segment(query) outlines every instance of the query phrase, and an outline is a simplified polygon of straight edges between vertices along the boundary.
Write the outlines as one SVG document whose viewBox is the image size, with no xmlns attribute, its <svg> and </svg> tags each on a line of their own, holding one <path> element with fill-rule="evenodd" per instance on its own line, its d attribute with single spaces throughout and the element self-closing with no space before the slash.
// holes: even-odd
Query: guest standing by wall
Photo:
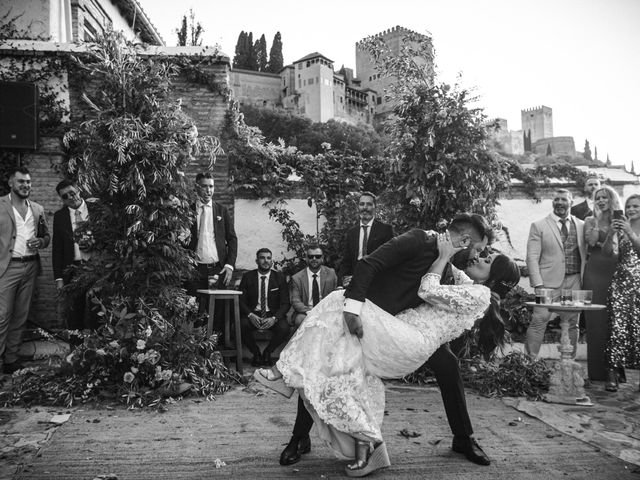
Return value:
<svg viewBox="0 0 640 480">
<path fill-rule="evenodd" d="M 618 262 L 612 279 L 608 304 L 609 314 L 609 336 L 606 349 L 606 354 L 608 365 L 606 391 L 617 391 L 617 384 L 616 369 L 623 367 L 640 368 L 640 194 L 633 194 L 625 201 L 625 215 L 620 219 L 613 219 L 612 226 L 618 233 L 619 249 Z"/>
<path fill-rule="evenodd" d="M 612 246 L 617 255 L 617 241 L 616 232 L 612 227 L 613 211 L 621 208 L 619 197 L 613 188 L 605 186 L 595 191 L 594 196 L 593 216 L 586 217 L 584 227 L 585 243 L 587 250 L 587 259 L 583 279 L 583 288 L 593 291 L 592 302 L 599 304 L 606 304 L 609 286 L 618 261 L 612 251 L 606 252 L 602 249 L 605 243 Z M 585 317 L 587 340 L 588 375 L 591 380 L 604 381 L 606 376 L 605 348 L 608 334 L 607 315 L 606 310 L 585 312 Z"/>
</svg>

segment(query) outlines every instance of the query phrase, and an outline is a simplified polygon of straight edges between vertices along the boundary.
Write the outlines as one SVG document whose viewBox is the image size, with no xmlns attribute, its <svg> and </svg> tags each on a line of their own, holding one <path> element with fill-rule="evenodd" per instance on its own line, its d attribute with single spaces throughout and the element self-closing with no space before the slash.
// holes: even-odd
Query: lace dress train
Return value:
<svg viewBox="0 0 640 480">
<path fill-rule="evenodd" d="M 342 291 L 334 292 L 321 301 L 307 316 L 301 326 L 281 353 L 277 366 L 289 386 L 297 388 L 314 420 L 320 436 L 340 455 L 354 459 L 354 444 L 352 437 L 378 442 L 382 440 L 381 430 L 385 401 L 384 386 L 380 378 L 399 378 L 416 370 L 443 344 L 459 336 L 463 331 L 472 327 L 475 320 L 481 316 L 489 305 L 490 290 L 481 285 L 440 285 L 440 275 L 427 273 L 422 281 L 418 295 L 426 302 L 415 308 L 403 311 L 395 317 L 368 301 L 364 303 L 360 316 L 364 332 L 362 340 L 350 334 L 343 318 L 344 295 Z"/>
</svg>

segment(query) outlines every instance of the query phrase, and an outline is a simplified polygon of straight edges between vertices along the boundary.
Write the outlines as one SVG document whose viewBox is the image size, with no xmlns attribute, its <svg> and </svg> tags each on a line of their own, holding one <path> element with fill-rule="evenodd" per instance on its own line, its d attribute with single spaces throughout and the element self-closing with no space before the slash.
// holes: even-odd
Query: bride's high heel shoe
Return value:
<svg viewBox="0 0 640 480">
<path fill-rule="evenodd" d="M 349 464 L 345 467 L 345 472 L 348 477 L 364 477 L 378 470 L 386 468 L 391 465 L 386 448 L 386 444 L 382 442 L 375 446 L 372 452 L 370 442 L 357 439 L 355 441 L 355 448 L 356 452 L 355 463 Z"/>
<path fill-rule="evenodd" d="M 254 379 L 263 385 L 279 393 L 287 398 L 290 398 L 294 392 L 293 388 L 286 385 L 281 374 L 275 369 L 265 368 L 259 368 L 254 371 Z"/>
</svg>

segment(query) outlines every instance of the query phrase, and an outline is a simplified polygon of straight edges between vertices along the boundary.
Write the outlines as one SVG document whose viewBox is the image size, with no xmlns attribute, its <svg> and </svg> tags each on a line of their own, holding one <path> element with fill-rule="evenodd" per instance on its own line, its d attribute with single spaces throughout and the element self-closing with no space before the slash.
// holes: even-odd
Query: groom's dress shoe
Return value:
<svg viewBox="0 0 640 480">
<path fill-rule="evenodd" d="M 289 443 L 281 453 L 279 464 L 285 466 L 294 464 L 301 460 L 301 455 L 304 454 L 309 453 L 311 449 L 310 438 L 307 436 L 302 438 L 292 437 Z"/>
<path fill-rule="evenodd" d="M 470 437 L 454 437 L 452 445 L 452 451 L 459 453 L 464 454 L 468 460 L 480 465 L 490 465 L 490 460 L 474 438 Z"/>
</svg>

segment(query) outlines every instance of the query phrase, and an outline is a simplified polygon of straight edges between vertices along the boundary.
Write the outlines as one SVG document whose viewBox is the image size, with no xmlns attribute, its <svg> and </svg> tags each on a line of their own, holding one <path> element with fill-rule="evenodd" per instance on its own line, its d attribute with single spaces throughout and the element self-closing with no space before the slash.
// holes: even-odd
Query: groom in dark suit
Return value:
<svg viewBox="0 0 640 480">
<path fill-rule="evenodd" d="M 346 323 L 352 333 L 362 338 L 363 333 L 359 312 L 365 298 L 394 315 L 405 309 L 415 307 L 424 301 L 417 296 L 422 277 L 428 270 L 438 255 L 436 238 L 423 230 L 414 229 L 389 241 L 358 262 L 347 290 L 344 313 Z M 470 461 L 482 465 L 489 465 L 491 461 L 472 437 L 473 431 L 467 409 L 465 395 L 457 358 L 446 343 L 430 357 L 426 364 L 434 373 L 440 389 L 448 420 L 454 436 L 452 450 L 465 455 Z M 455 247 L 466 247 L 456 256 L 465 260 L 476 258 L 493 238 L 493 232 L 483 217 L 473 214 L 460 214 L 452 221 L 448 231 Z M 280 456 L 280 464 L 288 465 L 299 461 L 302 454 L 310 451 L 309 433 L 314 421 L 300 400 L 292 438 Z M 443 274 L 441 283 L 447 284 L 453 281 L 449 266 Z"/>
<path fill-rule="evenodd" d="M 422 301 L 417 294 L 421 279 L 438 256 L 436 239 L 423 230 L 415 229 L 389 241 L 358 263 L 346 294 L 344 313 L 345 321 L 351 333 L 362 338 L 363 332 L 359 313 L 365 298 L 394 315 L 405 309 L 417 307 Z M 434 373 L 439 386 L 448 420 L 454 436 L 452 450 L 465 455 L 470 461 L 483 465 L 489 465 L 490 461 L 472 436 L 473 431 L 467 409 L 465 395 L 457 358 L 445 343 L 425 363 Z M 463 258 L 476 258 L 492 238 L 492 230 L 482 216 L 471 214 L 460 214 L 453 219 L 448 230 L 453 246 L 465 248 Z M 450 268 L 446 268 L 441 282 L 448 283 L 452 281 Z"/>
</svg>

